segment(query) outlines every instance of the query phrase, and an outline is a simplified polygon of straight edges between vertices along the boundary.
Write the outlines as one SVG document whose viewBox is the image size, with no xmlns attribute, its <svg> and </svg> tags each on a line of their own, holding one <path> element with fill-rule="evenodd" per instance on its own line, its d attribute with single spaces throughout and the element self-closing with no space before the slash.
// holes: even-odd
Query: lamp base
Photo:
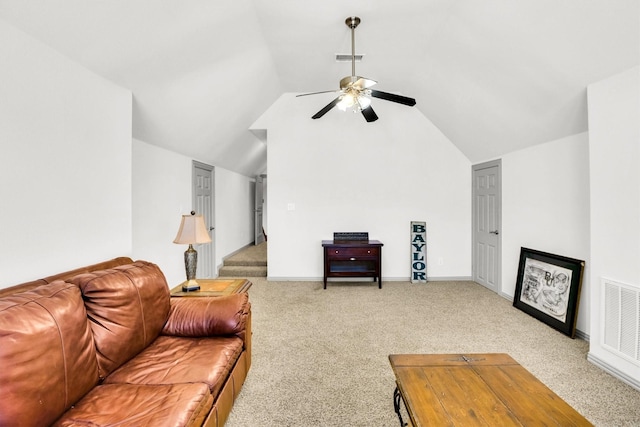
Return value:
<svg viewBox="0 0 640 427">
<path fill-rule="evenodd" d="M 200 289 L 199 284 L 195 281 L 196 276 L 197 260 L 197 252 L 190 243 L 188 249 L 184 253 L 185 269 L 186 271 L 187 281 L 182 287 L 182 291 L 187 292 L 196 291 Z"/>
<path fill-rule="evenodd" d="M 200 290 L 200 286 L 195 279 L 190 279 L 192 280 L 188 280 L 184 285 L 183 283 L 182 290 L 184 292 L 190 292 Z"/>
</svg>

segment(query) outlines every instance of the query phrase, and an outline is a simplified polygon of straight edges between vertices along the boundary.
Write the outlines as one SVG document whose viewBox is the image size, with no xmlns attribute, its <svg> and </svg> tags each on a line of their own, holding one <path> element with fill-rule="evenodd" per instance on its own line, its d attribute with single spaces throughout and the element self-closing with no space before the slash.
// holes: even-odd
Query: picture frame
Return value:
<svg viewBox="0 0 640 427">
<path fill-rule="evenodd" d="M 527 248 L 521 247 L 518 272 L 513 306 L 556 329 L 569 337 L 574 338 L 579 301 L 585 262 L 580 260 Z"/>
</svg>

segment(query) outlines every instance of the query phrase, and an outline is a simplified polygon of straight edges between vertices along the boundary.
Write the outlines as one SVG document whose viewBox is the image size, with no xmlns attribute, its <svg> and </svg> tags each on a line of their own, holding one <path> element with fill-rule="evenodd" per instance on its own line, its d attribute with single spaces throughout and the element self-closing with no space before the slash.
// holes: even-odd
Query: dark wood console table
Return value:
<svg viewBox="0 0 640 427">
<path fill-rule="evenodd" d="M 381 254 L 383 245 L 380 241 L 372 240 L 361 242 L 357 241 L 351 242 L 336 242 L 329 240 L 323 240 L 322 244 L 324 251 L 324 289 L 327 289 L 327 277 L 374 277 L 374 282 L 377 281 L 380 289 L 382 285 L 381 266 Z"/>
</svg>

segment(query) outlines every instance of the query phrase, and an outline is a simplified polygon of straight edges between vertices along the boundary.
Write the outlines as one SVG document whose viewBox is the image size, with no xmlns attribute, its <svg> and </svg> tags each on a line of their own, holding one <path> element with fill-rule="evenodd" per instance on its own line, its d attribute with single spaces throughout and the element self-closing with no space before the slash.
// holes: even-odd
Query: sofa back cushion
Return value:
<svg viewBox="0 0 640 427">
<path fill-rule="evenodd" d="M 80 273 L 84 273 L 112 268 L 116 267 L 120 265 L 129 264 L 133 262 L 132 258 L 124 257 L 118 257 L 113 259 L 82 267 L 72 270 L 60 273 L 44 278 L 23 283 L 6 288 L 0 289 L 0 297 L 16 293 L 28 291 L 44 284 L 48 284 L 58 280 L 67 281 Z"/>
<path fill-rule="evenodd" d="M 58 281 L 22 293 L 0 298 L 0 426 L 33 426 L 50 425 L 69 408 L 99 382 L 95 348 L 80 290 L 73 284 Z"/>
<path fill-rule="evenodd" d="M 79 275 L 69 280 L 79 286 L 82 292 L 96 347 L 99 372 L 102 379 L 148 346 L 159 334 L 168 317 L 170 306 L 170 297 L 168 285 L 162 271 L 154 264 L 142 261 L 107 270 Z"/>
</svg>

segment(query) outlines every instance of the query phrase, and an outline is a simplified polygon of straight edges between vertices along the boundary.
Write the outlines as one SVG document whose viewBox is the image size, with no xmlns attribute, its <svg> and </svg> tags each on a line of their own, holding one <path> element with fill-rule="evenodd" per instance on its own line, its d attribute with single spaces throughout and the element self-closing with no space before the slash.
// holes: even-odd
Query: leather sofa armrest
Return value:
<svg viewBox="0 0 640 427">
<path fill-rule="evenodd" d="M 251 308 L 247 292 L 220 297 L 172 297 L 169 316 L 162 331 L 163 335 L 190 337 L 201 337 L 227 335 L 238 335 L 244 339 Z"/>
</svg>

